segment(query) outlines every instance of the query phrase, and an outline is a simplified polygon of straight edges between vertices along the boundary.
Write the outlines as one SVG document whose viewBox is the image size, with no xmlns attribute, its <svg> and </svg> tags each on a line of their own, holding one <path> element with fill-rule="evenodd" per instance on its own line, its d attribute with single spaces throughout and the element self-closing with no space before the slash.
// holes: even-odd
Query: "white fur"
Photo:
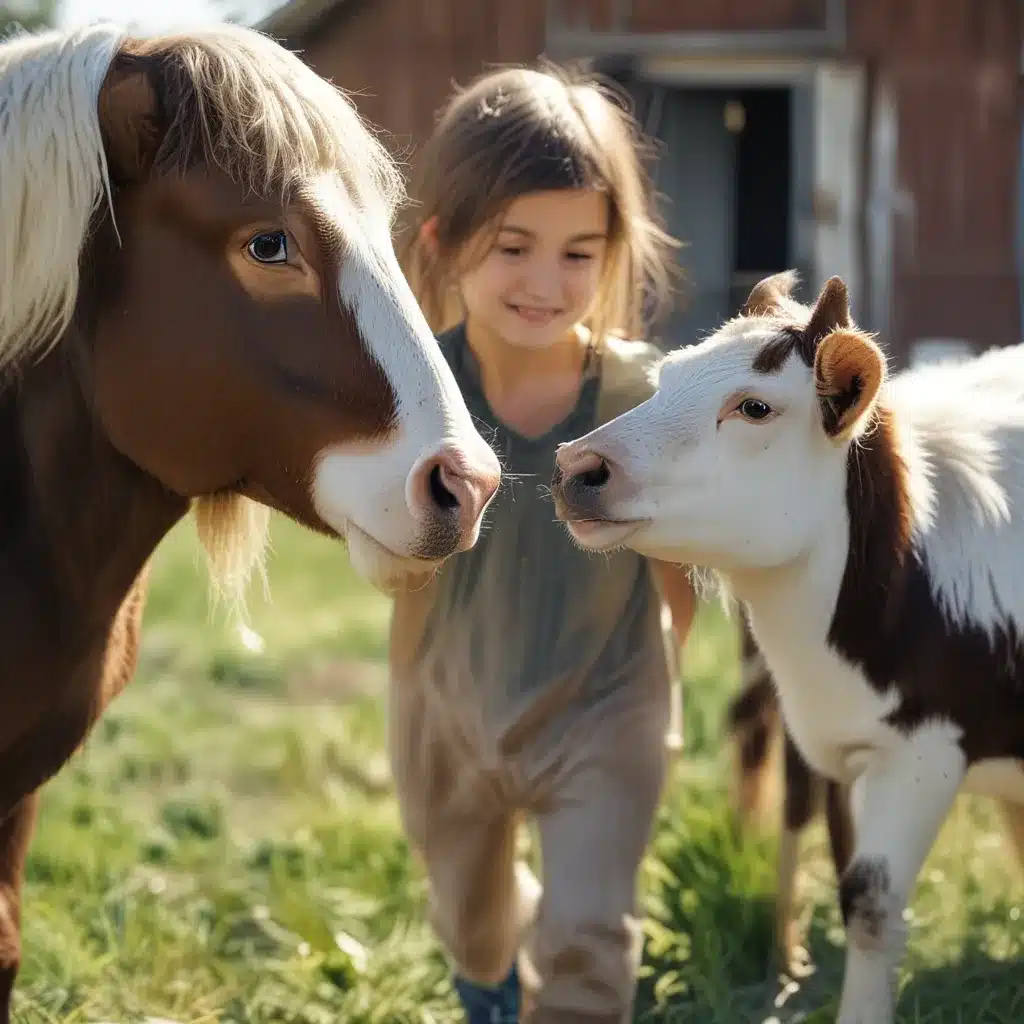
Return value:
<svg viewBox="0 0 1024 1024">
<path fill-rule="evenodd" d="M 342 226 L 346 244 L 338 286 L 340 302 L 353 313 L 368 349 L 393 386 L 397 400 L 396 437 L 385 447 L 375 444 L 334 446 L 321 454 L 314 476 L 313 495 L 320 516 L 348 539 L 350 555 L 366 576 L 383 582 L 402 565 L 388 566 L 387 552 L 404 557 L 408 553 L 410 511 L 406 485 L 411 467 L 448 444 L 460 448 L 469 466 L 487 472 L 498 472 L 497 458 L 476 430 L 451 370 L 442 355 L 398 263 L 385 222 L 359 209 L 330 178 L 317 183 L 317 204 Z M 475 542 L 480 523 L 469 539 Z"/>
<path fill-rule="evenodd" d="M 969 363 L 929 366 L 899 375 L 892 381 L 888 398 L 901 430 L 901 441 L 909 469 L 915 512 L 915 543 L 925 557 L 937 599 L 954 625 L 976 625 L 991 635 L 999 628 L 1024 626 L 1024 554 L 1019 523 L 1013 523 L 1013 511 L 1024 509 L 1024 345 L 993 351 Z"/>
<path fill-rule="evenodd" d="M 610 519 L 641 520 L 627 531 L 610 527 L 606 538 L 656 557 L 719 569 L 731 591 L 748 605 L 751 628 L 778 687 L 783 715 L 797 745 L 817 772 L 854 786 L 857 840 L 853 864 L 874 856 L 885 860 L 892 877 L 880 939 L 851 928 L 840 1024 L 885 1024 L 893 1019 L 891 979 L 902 951 L 901 915 L 926 855 L 960 788 L 1024 802 L 1024 772 L 1009 758 L 975 764 L 967 776 L 957 726 L 937 717 L 905 733 L 883 721 L 900 703 L 896 680 L 881 694 L 860 671 L 827 643 L 847 559 L 851 528 L 845 499 L 848 445 L 831 440 L 822 428 L 812 372 L 794 353 L 777 374 L 754 372 L 753 360 L 776 329 L 769 319 L 736 319 L 703 344 L 670 355 L 660 365 L 660 389 L 650 400 L 559 451 L 563 469 L 588 453 L 601 454 L 612 467 L 601 514 Z M 1019 520 L 1024 505 L 1024 346 L 953 366 L 931 366 L 901 374 L 890 383 L 884 397 L 896 418 L 898 443 L 909 468 L 914 547 L 926 563 L 936 603 L 947 615 L 950 630 L 973 625 L 991 634 L 1000 628 L 1020 630 L 1024 621 L 1024 549 Z M 751 396 L 767 402 L 781 415 L 762 423 L 718 419 L 732 396 Z M 580 544 L 600 549 L 602 533 L 577 531 Z M 983 687 L 983 679 L 964 679 L 964 686 Z"/>
</svg>

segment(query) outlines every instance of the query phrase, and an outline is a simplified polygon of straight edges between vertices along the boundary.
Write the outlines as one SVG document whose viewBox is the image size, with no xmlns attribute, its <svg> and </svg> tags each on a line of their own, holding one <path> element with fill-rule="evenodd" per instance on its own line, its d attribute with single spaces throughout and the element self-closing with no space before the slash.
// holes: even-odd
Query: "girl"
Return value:
<svg viewBox="0 0 1024 1024">
<path fill-rule="evenodd" d="M 679 744 L 672 715 L 674 654 L 690 627 L 695 599 L 684 569 L 652 564 L 629 552 L 595 558 L 577 549 L 556 519 L 547 493 L 558 445 L 619 414 L 652 393 L 648 372 L 659 351 L 618 334 L 640 329 L 642 295 L 665 299 L 673 243 L 655 224 L 633 119 L 597 84 L 551 72 L 515 68 L 489 73 L 451 101 L 421 157 L 417 192 L 422 217 L 404 256 L 406 271 L 474 415 L 492 432 L 508 481 L 489 512 L 490 527 L 474 549 L 455 557 L 436 576 L 396 596 L 391 635 L 390 747 L 403 824 L 429 876 L 432 923 L 457 965 L 456 985 L 471 1024 L 516 1021 L 521 1011 L 535 1024 L 620 1024 L 631 1016 L 641 941 L 635 915 L 636 880 L 666 776 L 666 748 Z M 537 821 L 545 887 L 516 858 L 516 824 L 524 812 Z"/>
</svg>

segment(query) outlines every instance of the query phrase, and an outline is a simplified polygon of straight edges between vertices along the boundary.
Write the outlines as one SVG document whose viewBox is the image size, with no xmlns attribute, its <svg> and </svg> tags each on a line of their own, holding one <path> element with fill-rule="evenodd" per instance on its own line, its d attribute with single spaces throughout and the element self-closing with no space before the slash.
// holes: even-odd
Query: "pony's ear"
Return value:
<svg viewBox="0 0 1024 1024">
<path fill-rule="evenodd" d="M 99 121 L 111 180 L 114 185 L 124 185 L 144 178 L 150 170 L 162 137 L 161 119 L 157 92 L 151 73 L 151 64 L 143 58 L 122 54 L 114 59 L 101 88 L 98 101 Z"/>
<path fill-rule="evenodd" d="M 839 441 L 849 440 L 867 420 L 879 395 L 886 371 L 886 360 L 880 348 L 869 338 L 856 330 L 838 330 L 829 334 L 820 341 L 815 352 L 814 361 L 815 384 L 824 429 L 828 435 Z"/>
<path fill-rule="evenodd" d="M 796 270 L 788 270 L 763 279 L 755 285 L 743 306 L 741 311 L 744 316 L 768 315 L 779 310 L 784 300 L 790 298 L 799 281 Z"/>
</svg>

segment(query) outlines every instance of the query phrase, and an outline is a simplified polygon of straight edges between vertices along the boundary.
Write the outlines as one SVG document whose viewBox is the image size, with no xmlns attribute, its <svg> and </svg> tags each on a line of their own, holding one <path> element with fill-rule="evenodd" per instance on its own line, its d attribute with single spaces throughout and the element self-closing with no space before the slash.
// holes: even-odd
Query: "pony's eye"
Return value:
<svg viewBox="0 0 1024 1024">
<path fill-rule="evenodd" d="M 758 399 L 748 398 L 739 405 L 738 410 L 744 418 L 754 421 L 759 421 L 764 419 L 771 415 L 773 411 L 771 407 L 766 403 Z"/>
<path fill-rule="evenodd" d="M 285 232 L 281 231 L 259 233 L 251 239 L 247 247 L 249 253 L 256 261 L 266 264 L 286 263 L 288 258 L 287 238 Z"/>
</svg>

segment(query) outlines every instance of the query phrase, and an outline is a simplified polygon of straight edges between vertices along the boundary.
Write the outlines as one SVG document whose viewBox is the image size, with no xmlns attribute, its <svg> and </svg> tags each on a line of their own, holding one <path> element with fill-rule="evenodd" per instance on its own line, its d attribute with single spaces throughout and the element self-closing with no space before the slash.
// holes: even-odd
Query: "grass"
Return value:
<svg viewBox="0 0 1024 1024">
<path fill-rule="evenodd" d="M 84 748 L 47 789 L 27 871 L 23 968 L 16 991 L 15 1019 L 26 1024 L 140 1020 L 147 1015 L 196 1024 L 459 1022 L 443 957 L 424 923 L 425 883 L 401 833 L 385 762 L 382 693 L 388 602 L 353 579 L 342 550 L 278 521 L 270 577 L 273 605 L 253 595 L 253 637 L 244 638 L 206 602 L 206 581 L 190 526 L 176 531 L 158 552 L 137 679 L 108 711 Z M 720 743 L 723 706 L 738 683 L 735 633 L 716 608 L 704 607 L 685 655 L 687 753 L 676 770 L 642 876 L 648 938 L 636 1020 L 673 1022 L 832 1021 L 842 962 L 842 941 L 822 829 L 813 828 L 805 855 L 806 924 L 817 971 L 799 991 L 782 985 L 769 969 L 775 853 L 770 834 L 739 839 L 731 823 L 726 790 L 727 763 Z M 927 864 L 914 902 L 900 1020 L 919 1024 L 1024 1020 L 1023 947 L 1021 879 L 989 805 L 962 800 Z"/>
</svg>

